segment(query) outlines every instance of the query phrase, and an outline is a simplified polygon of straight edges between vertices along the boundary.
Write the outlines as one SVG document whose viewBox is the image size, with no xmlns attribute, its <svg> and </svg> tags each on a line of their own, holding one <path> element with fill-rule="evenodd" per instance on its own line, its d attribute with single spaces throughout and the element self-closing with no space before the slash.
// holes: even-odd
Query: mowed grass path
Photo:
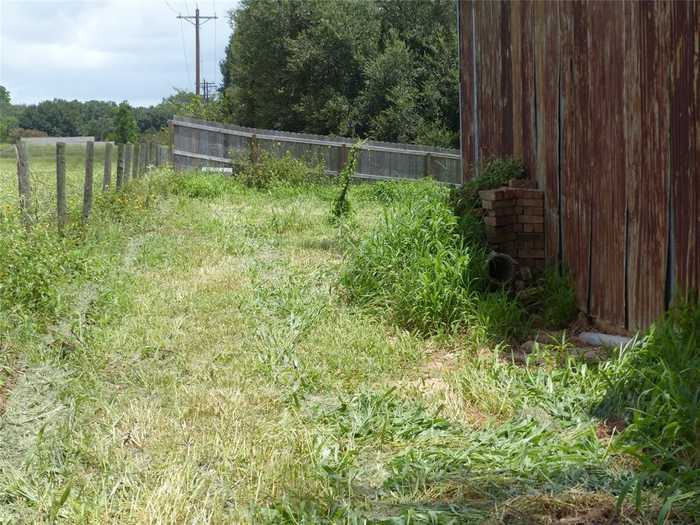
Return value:
<svg viewBox="0 0 700 525">
<path fill-rule="evenodd" d="M 577 513 L 608 516 L 615 503 L 610 493 L 630 467 L 608 451 L 609 443 L 596 437 L 596 422 L 579 411 L 577 392 L 555 394 L 547 374 L 529 373 L 527 396 L 513 387 L 519 369 L 476 354 L 459 336 L 422 339 L 345 302 L 337 283 L 345 245 L 381 218 L 382 206 L 365 191 L 356 190 L 353 221 L 338 228 L 327 221 L 334 189 L 322 186 L 255 191 L 228 181 L 220 193 L 206 198 L 158 193 L 134 223 L 117 224 L 112 216 L 97 216 L 87 235 L 101 253 L 94 280 L 74 284 L 80 290 L 97 288 L 97 299 L 70 318 L 73 344 L 49 344 L 36 337 L 7 400 L 2 430 L 7 430 L 0 473 L 0 522 L 15 523 L 426 523 L 545 523 Z M 645 522 L 631 513 L 618 522 Z"/>
</svg>

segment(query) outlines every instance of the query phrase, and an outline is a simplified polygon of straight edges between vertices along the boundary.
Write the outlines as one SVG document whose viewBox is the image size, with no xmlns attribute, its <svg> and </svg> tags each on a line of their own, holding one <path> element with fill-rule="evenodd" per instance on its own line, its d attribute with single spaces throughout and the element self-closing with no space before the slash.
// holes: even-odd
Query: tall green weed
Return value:
<svg viewBox="0 0 700 525">
<path fill-rule="evenodd" d="M 473 310 L 483 278 L 485 254 L 481 249 L 467 246 L 459 232 L 457 220 L 449 204 L 449 190 L 431 181 L 416 183 L 412 190 L 420 187 L 421 192 L 411 195 L 411 199 L 398 198 L 395 204 L 387 209 L 380 224 L 351 248 L 341 280 L 351 299 L 361 304 L 389 310 L 398 323 L 422 333 L 434 333 L 453 329 L 464 322 L 466 313 Z"/>
</svg>

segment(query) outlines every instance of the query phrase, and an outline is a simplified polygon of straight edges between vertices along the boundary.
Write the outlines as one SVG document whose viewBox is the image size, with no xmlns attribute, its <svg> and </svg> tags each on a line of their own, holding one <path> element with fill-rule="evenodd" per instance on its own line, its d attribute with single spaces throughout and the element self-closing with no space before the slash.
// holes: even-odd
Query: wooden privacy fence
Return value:
<svg viewBox="0 0 700 525">
<path fill-rule="evenodd" d="M 115 186 L 119 191 L 132 179 L 141 178 L 151 168 L 169 164 L 170 156 L 169 149 L 165 146 L 154 144 L 144 143 L 140 144 L 117 144 L 117 164 Z M 33 191 L 31 179 L 31 161 L 26 142 L 22 139 L 16 145 L 18 190 L 21 218 L 26 227 L 30 227 L 37 221 L 38 211 L 34 209 Z M 65 227 L 68 222 L 67 177 L 66 162 L 66 143 L 58 140 L 55 144 L 56 150 L 55 190 L 56 220 L 59 231 Z M 84 223 L 90 218 L 93 203 L 95 146 L 93 141 L 85 141 L 84 178 L 82 189 L 82 207 L 81 218 Z M 109 192 L 112 186 L 113 143 L 104 143 L 104 160 L 101 187 L 103 192 Z"/>
<path fill-rule="evenodd" d="M 524 159 L 529 174 L 545 192 L 546 253 L 550 261 L 561 263 L 573 272 L 580 309 L 602 322 L 634 330 L 650 325 L 675 298 L 700 287 L 700 52 L 700 2 L 629 2 L 483 1 L 459 0 L 462 140 L 465 170 L 487 156 L 515 155 Z"/>
<path fill-rule="evenodd" d="M 347 160 L 347 151 L 354 144 L 350 138 L 334 137 L 251 128 L 205 121 L 187 117 L 175 117 L 170 124 L 174 167 L 181 169 L 208 167 L 226 167 L 232 165 L 231 154 L 238 152 L 246 152 L 255 146 L 274 155 L 282 155 L 288 152 L 297 158 L 311 160 L 323 160 L 327 174 L 337 175 Z M 367 141 L 361 148 L 358 157 L 358 178 L 382 180 L 403 179 L 418 179 L 428 176 L 445 183 L 462 184 L 461 156 L 459 150 L 454 150 L 425 146 Z"/>
</svg>

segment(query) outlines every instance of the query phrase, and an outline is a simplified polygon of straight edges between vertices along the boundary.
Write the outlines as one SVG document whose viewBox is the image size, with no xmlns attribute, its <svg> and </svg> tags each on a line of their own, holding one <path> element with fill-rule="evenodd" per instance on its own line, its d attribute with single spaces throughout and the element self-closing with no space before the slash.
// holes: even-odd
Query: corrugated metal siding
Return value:
<svg viewBox="0 0 700 525">
<path fill-rule="evenodd" d="M 604 324 L 633 330 L 646 327 L 663 312 L 672 298 L 700 285 L 700 183 L 697 165 L 700 160 L 700 125 L 697 112 L 700 94 L 700 6 L 693 2 L 497 2 L 460 0 L 463 155 L 465 178 L 484 157 L 513 154 L 524 159 L 529 173 L 546 192 L 546 251 L 549 262 L 560 262 L 573 271 L 579 307 Z"/>
</svg>

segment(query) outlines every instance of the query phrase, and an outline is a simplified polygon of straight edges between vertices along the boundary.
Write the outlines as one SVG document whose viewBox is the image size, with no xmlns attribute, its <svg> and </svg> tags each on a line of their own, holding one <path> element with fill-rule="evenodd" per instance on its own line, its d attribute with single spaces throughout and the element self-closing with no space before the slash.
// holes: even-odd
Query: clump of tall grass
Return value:
<svg viewBox="0 0 700 525">
<path fill-rule="evenodd" d="M 690 483 L 695 491 L 700 495 L 700 307 L 696 298 L 675 306 L 652 328 L 641 344 L 627 350 L 623 356 L 625 365 L 618 368 L 617 373 L 609 377 L 610 385 L 606 398 L 599 410 L 622 413 L 630 423 L 620 438 L 625 450 L 640 459 L 644 472 L 656 479 L 663 479 L 672 486 Z M 700 511 L 700 503 L 695 510 Z"/>
<path fill-rule="evenodd" d="M 457 219 L 449 204 L 449 191 L 431 180 L 417 183 L 422 190 L 410 199 L 400 199 L 385 212 L 384 218 L 377 227 L 352 247 L 341 280 L 350 298 L 361 304 L 388 310 L 399 324 L 422 333 L 449 331 L 464 323 L 467 313 L 473 311 L 477 298 L 476 294 L 483 279 L 485 252 L 479 248 L 467 245 L 459 232 Z"/>
<path fill-rule="evenodd" d="M 0 310 L 5 315 L 12 313 L 22 316 L 26 315 L 43 318 L 51 318 L 58 310 L 61 300 L 59 285 L 67 282 L 84 270 L 78 246 L 73 238 L 56 234 L 52 226 L 40 224 L 27 231 L 11 218 L 0 216 Z"/>
</svg>

